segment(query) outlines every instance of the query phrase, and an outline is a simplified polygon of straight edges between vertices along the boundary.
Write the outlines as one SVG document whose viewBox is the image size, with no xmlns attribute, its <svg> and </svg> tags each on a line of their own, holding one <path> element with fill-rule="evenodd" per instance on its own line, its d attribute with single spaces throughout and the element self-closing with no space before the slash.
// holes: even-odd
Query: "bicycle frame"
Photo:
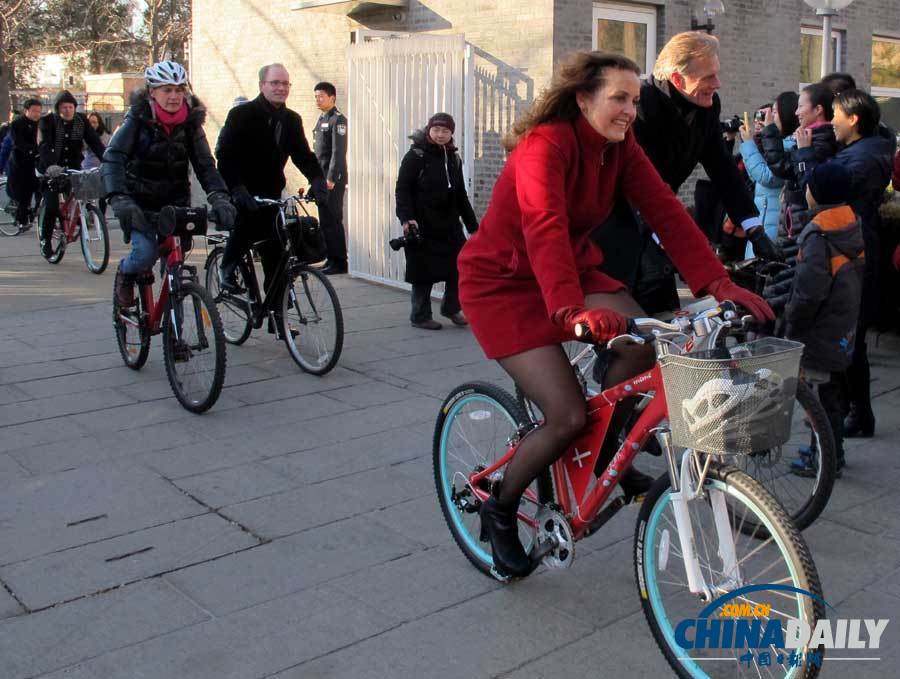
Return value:
<svg viewBox="0 0 900 679">
<path fill-rule="evenodd" d="M 170 234 L 159 247 L 160 257 L 166 257 L 165 275 L 160 290 L 158 301 L 154 302 L 152 285 L 140 285 L 139 289 L 144 310 L 148 317 L 147 328 L 151 335 L 160 334 L 161 328 L 162 316 L 168 306 L 170 294 L 176 284 L 176 274 L 184 262 L 184 255 L 178 237 Z M 178 320 L 173 317 L 173 321 Z"/>
</svg>

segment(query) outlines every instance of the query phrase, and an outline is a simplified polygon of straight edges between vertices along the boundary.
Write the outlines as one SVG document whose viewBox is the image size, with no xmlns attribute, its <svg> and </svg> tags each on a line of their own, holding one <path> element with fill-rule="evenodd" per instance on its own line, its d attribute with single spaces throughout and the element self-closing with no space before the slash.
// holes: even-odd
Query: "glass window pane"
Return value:
<svg viewBox="0 0 900 679">
<path fill-rule="evenodd" d="M 900 98 L 876 97 L 881 113 L 881 121 L 890 127 L 895 130 L 900 130 Z"/>
<path fill-rule="evenodd" d="M 873 39 L 872 48 L 872 87 L 900 88 L 900 42 Z"/>
<path fill-rule="evenodd" d="M 607 19 L 597 19 L 597 50 L 609 52 L 625 56 L 635 61 L 642 71 L 646 68 L 647 58 L 647 24 Z"/>
<path fill-rule="evenodd" d="M 801 34 L 801 64 L 800 83 L 814 83 L 821 79 L 822 35 Z M 838 70 L 836 63 L 837 53 L 837 38 L 833 35 L 832 40 L 831 71 Z"/>
</svg>

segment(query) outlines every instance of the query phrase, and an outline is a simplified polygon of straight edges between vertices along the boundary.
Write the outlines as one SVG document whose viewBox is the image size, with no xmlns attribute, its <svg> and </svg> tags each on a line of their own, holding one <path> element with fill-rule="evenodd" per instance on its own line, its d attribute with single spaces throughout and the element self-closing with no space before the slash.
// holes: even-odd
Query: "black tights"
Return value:
<svg viewBox="0 0 900 679">
<path fill-rule="evenodd" d="M 559 458 L 586 425 L 586 403 L 578 381 L 563 349 L 558 345 L 538 348 L 498 360 L 501 367 L 509 374 L 525 395 L 539 407 L 544 416 L 544 423 L 525 437 L 512 461 L 507 465 L 498 501 L 505 506 L 516 506 L 521 495 L 541 472 Z M 654 350 L 648 346 L 630 345 L 616 351 L 610 362 L 604 389 L 650 368 L 655 360 Z M 643 312 L 630 296 L 624 293 L 587 296 L 586 306 L 593 308 L 612 308 L 627 317 L 644 316 Z M 619 403 L 614 413 L 603 449 L 607 451 L 633 409 L 637 399 L 632 398 Z"/>
</svg>

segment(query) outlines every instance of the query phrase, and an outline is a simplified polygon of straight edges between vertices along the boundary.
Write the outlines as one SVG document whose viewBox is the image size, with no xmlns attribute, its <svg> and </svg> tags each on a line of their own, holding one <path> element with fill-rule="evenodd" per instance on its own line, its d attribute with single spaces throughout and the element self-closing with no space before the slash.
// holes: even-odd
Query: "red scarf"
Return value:
<svg viewBox="0 0 900 679">
<path fill-rule="evenodd" d="M 189 111 L 186 101 L 176 113 L 169 113 L 159 106 L 156 101 L 152 102 L 155 117 L 163 129 L 167 136 L 170 136 L 175 127 L 184 123 L 187 119 Z"/>
</svg>

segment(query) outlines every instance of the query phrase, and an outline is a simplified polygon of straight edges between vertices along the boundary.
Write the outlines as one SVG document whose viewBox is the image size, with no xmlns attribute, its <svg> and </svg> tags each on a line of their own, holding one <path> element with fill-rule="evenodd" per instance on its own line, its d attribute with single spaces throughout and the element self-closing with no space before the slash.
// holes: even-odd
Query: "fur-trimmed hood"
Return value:
<svg viewBox="0 0 900 679">
<path fill-rule="evenodd" d="M 127 116 L 132 116 L 144 122 L 149 123 L 153 121 L 155 117 L 150 104 L 149 91 L 145 88 L 140 88 L 131 93 L 129 102 L 130 106 Z M 188 94 L 186 100 L 189 110 L 187 122 L 191 124 L 202 126 L 205 123 L 207 111 L 206 107 L 196 95 Z"/>
<path fill-rule="evenodd" d="M 424 128 L 419 128 L 412 133 L 407 137 L 412 141 L 412 145 L 418 147 L 427 152 L 437 153 L 441 151 L 441 146 L 430 141 L 427 136 Z M 446 146 L 448 153 L 454 153 L 458 150 L 455 145 L 455 138 L 451 137 L 451 139 Z"/>
</svg>

